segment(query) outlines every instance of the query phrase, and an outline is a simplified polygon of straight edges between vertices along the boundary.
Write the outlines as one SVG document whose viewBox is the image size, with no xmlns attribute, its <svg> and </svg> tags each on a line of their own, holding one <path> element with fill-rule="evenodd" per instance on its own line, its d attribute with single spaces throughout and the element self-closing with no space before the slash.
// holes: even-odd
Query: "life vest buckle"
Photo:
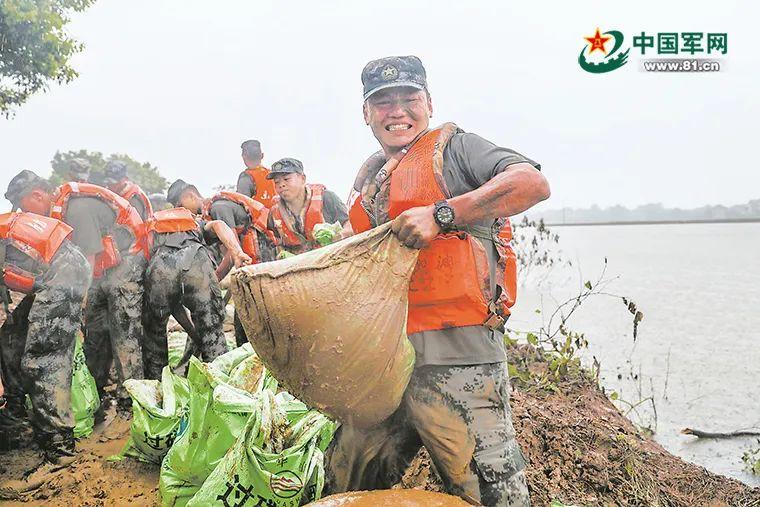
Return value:
<svg viewBox="0 0 760 507">
<path fill-rule="evenodd" d="M 490 302 L 488 307 L 489 313 L 486 319 L 482 325 L 489 328 L 489 329 L 496 330 L 502 327 L 505 323 L 506 319 L 500 315 L 497 311 L 497 307 L 494 302 Z"/>
</svg>

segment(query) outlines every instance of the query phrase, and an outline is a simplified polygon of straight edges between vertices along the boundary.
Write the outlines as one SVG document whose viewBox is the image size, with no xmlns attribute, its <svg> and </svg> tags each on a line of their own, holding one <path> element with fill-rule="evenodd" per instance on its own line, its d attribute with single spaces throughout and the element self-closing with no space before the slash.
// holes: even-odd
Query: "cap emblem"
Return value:
<svg viewBox="0 0 760 507">
<path fill-rule="evenodd" d="M 387 65 L 381 72 L 381 76 L 384 81 L 392 81 L 398 77 L 398 69 L 391 65 Z"/>
</svg>

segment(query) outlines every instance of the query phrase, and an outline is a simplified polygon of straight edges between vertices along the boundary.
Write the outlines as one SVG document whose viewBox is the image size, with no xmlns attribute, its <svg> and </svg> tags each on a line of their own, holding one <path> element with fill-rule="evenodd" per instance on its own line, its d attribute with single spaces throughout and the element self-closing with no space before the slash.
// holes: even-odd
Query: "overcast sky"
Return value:
<svg viewBox="0 0 760 507">
<path fill-rule="evenodd" d="M 234 182 L 241 167 L 239 144 L 247 138 L 261 139 L 267 165 L 286 155 L 303 160 L 308 178 L 346 196 L 358 166 L 378 146 L 361 116 L 361 68 L 371 59 L 387 55 L 416 54 L 425 62 L 434 106 L 433 123 L 451 121 L 502 146 L 513 148 L 541 162 L 554 192 L 545 208 L 627 205 L 661 202 L 667 206 L 694 207 L 705 204 L 737 204 L 760 196 L 758 163 L 760 103 L 760 49 L 755 34 L 760 12 L 756 2 L 515 2 L 437 1 L 331 2 L 102 0 L 74 18 L 68 30 L 87 46 L 73 61 L 81 77 L 33 98 L 10 120 L 0 119 L 0 188 L 4 190 L 13 174 L 24 168 L 48 175 L 54 151 L 80 149 L 126 153 L 141 161 L 150 161 L 170 180 L 181 177 L 208 193 L 214 185 Z M 641 57 L 633 48 L 627 65 L 608 74 L 588 74 L 577 65 L 578 53 L 597 28 L 624 32 L 629 47 L 634 33 L 686 32 L 728 32 L 728 54 L 721 58 L 722 72 L 709 74 L 645 73 L 639 69 Z"/>
</svg>

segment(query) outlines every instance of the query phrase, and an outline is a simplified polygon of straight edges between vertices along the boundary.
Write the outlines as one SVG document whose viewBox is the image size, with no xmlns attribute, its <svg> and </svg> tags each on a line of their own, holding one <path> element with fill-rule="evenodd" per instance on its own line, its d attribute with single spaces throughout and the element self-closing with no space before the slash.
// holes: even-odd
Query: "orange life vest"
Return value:
<svg viewBox="0 0 760 507">
<path fill-rule="evenodd" d="M 498 326 L 509 316 L 509 308 L 514 304 L 516 291 L 516 268 L 515 257 L 510 245 L 511 227 L 507 218 L 497 220 L 498 234 L 490 234 L 499 255 L 497 272 L 504 275 L 497 278 L 497 293 L 494 297 L 490 289 L 488 260 L 482 244 L 465 230 L 438 235 L 427 248 L 421 250 L 409 287 L 407 330 L 408 335 L 418 332 L 476 325 Z M 391 174 L 388 216 L 392 220 L 407 209 L 429 205 L 451 197 L 442 174 L 442 153 L 451 135 L 441 136 L 445 129 L 439 128 L 424 134 L 408 151 Z M 351 205 L 349 216 L 354 232 L 359 233 L 371 228 L 370 218 L 363 206 L 361 196 L 356 196 Z M 452 134 L 455 130 L 453 123 L 447 131 Z"/>
<path fill-rule="evenodd" d="M 259 201 L 237 192 L 221 191 L 208 200 L 204 204 L 203 215 L 206 220 L 211 220 L 210 211 L 211 205 L 218 200 L 228 200 L 237 203 L 243 207 L 248 215 L 252 226 L 239 226 L 234 229 L 238 235 L 242 250 L 251 258 L 254 264 L 262 261 L 262 257 L 258 243 L 258 234 L 264 234 L 274 243 L 274 237 L 271 232 L 267 230 L 267 225 L 269 210 Z"/>
<path fill-rule="evenodd" d="M 154 237 L 155 234 L 159 234 L 183 232 L 188 232 L 198 229 L 198 224 L 195 219 L 195 215 L 187 209 L 182 207 L 178 207 L 165 210 L 156 211 L 145 223 L 149 251 L 153 251 Z"/>
<path fill-rule="evenodd" d="M 51 209 L 51 217 L 61 220 L 64 219 L 70 197 L 95 197 L 107 204 L 116 214 L 115 225 L 127 229 L 133 237 L 133 241 L 128 250 L 131 255 L 141 253 L 148 259 L 148 253 L 145 226 L 138 212 L 126 199 L 103 187 L 94 184 L 70 182 L 60 186 L 56 191 Z M 117 265 L 121 262 L 121 257 L 115 241 L 111 233 L 102 237 L 103 250 L 96 255 L 92 275 L 96 278 L 102 277 L 106 270 Z"/>
<path fill-rule="evenodd" d="M 58 220 L 30 213 L 19 213 L 12 212 L 0 214 L 0 239 L 36 261 L 42 270 L 46 269 L 64 241 L 70 236 L 73 230 L 70 226 Z M 28 294 L 33 291 L 36 276 L 41 273 L 32 273 L 10 264 L 6 261 L 2 267 L 3 282 L 9 289 Z"/>
<path fill-rule="evenodd" d="M 249 175 L 255 184 L 256 192 L 252 197 L 263 204 L 267 208 L 271 208 L 275 193 L 275 188 L 273 180 L 267 179 L 267 175 L 271 172 L 266 167 L 258 166 L 251 169 L 246 169 L 244 172 Z"/>
<path fill-rule="evenodd" d="M 152 205 L 148 197 L 142 189 L 135 183 L 128 180 L 119 194 L 120 195 L 129 202 L 134 196 L 137 196 L 143 204 L 147 218 L 153 216 L 153 210 Z"/>
<path fill-rule="evenodd" d="M 275 196 L 270 212 L 272 216 L 274 227 L 279 237 L 279 242 L 284 246 L 297 251 L 299 253 L 311 250 L 321 246 L 314 240 L 313 231 L 314 226 L 325 221 L 323 213 L 323 196 L 326 186 L 319 184 L 306 184 L 311 193 L 311 197 L 308 203 L 306 203 L 306 209 L 304 223 L 304 230 L 305 236 L 303 236 L 292 229 L 283 217 L 284 205 L 279 196 Z"/>
</svg>

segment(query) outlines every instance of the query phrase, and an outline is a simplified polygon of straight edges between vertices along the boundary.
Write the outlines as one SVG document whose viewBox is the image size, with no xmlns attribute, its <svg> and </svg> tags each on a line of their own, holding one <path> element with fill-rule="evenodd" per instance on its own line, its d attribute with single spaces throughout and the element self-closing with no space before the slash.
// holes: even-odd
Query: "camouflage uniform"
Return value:
<svg viewBox="0 0 760 507">
<path fill-rule="evenodd" d="M 26 296 L 14 310 L 11 319 L 6 321 L 0 329 L 0 349 L 2 353 L 3 375 L 10 410 L 17 415 L 23 414 L 24 395 L 28 393 L 32 403 L 31 419 L 38 442 L 53 457 L 72 453 L 74 449 L 73 430 L 74 423 L 71 411 L 71 385 L 75 336 L 82 323 L 82 304 L 91 279 L 91 268 L 83 254 L 70 241 L 65 241 L 53 258 L 46 272 L 36 280 L 34 293 Z"/>
<path fill-rule="evenodd" d="M 143 365 L 140 341 L 143 335 L 143 328 L 141 319 L 143 299 L 143 276 L 147 262 L 143 255 L 122 253 L 123 258 L 119 265 L 110 268 L 101 278 L 95 278 L 88 293 L 85 314 L 85 336 L 84 349 L 88 368 L 94 377 L 100 394 L 107 383 L 109 370 L 114 359 L 120 387 L 124 380 L 132 378 L 143 379 Z M 121 386 L 119 392 L 120 404 L 127 405 L 131 402 Z"/>
<path fill-rule="evenodd" d="M 204 361 L 210 361 L 228 351 L 223 333 L 224 303 L 216 276 L 214 265 L 205 247 L 199 243 L 189 243 L 189 245 L 178 248 L 165 247 L 157 249 L 153 254 L 145 275 L 146 294 L 144 312 L 145 340 L 143 346 L 146 378 L 160 379 L 162 368 L 168 364 L 168 355 L 166 331 L 168 319 L 174 309 L 183 306 L 189 310 L 197 334 L 201 340 L 201 354 Z"/>
<path fill-rule="evenodd" d="M 494 505 L 521 506 L 530 504 L 524 473 L 525 462 L 515 438 L 509 407 L 509 379 L 504 362 L 466 366 L 427 365 L 415 369 L 399 409 L 388 419 L 376 427 L 363 430 L 344 424 L 338 431 L 326 454 L 327 472 L 325 487 L 329 493 L 364 490 L 387 489 L 398 482 L 422 445 L 426 447 L 444 483 L 446 491 L 470 501 L 489 506 Z"/>
<path fill-rule="evenodd" d="M 530 500 L 524 470 L 526 463 L 515 437 L 509 404 L 509 380 L 502 332 L 483 325 L 464 325 L 417 331 L 408 335 L 416 353 L 415 368 L 399 408 L 389 419 L 371 429 L 363 430 L 343 424 L 327 451 L 326 489 L 331 492 L 388 488 L 399 480 L 422 444 L 426 447 L 447 491 L 472 503 L 515 507 L 530 506 Z M 436 146 L 432 162 L 440 186 L 448 190 L 447 195 L 460 196 L 484 185 L 513 164 L 530 163 L 538 170 L 541 166 L 514 151 L 497 146 L 476 135 L 457 130 L 444 143 Z M 372 227 L 390 221 L 391 173 L 385 170 L 386 154 L 381 151 L 366 161 L 353 185 Z M 425 71 L 417 56 L 385 58 L 368 63 L 362 74 L 365 100 L 377 91 L 396 86 L 427 90 Z M 499 301 L 496 281 L 505 277 L 499 273 L 500 252 L 490 233 L 478 238 L 488 262 L 488 283 L 494 305 Z M 484 220 L 471 226 L 493 231 L 494 220 Z"/>
</svg>

